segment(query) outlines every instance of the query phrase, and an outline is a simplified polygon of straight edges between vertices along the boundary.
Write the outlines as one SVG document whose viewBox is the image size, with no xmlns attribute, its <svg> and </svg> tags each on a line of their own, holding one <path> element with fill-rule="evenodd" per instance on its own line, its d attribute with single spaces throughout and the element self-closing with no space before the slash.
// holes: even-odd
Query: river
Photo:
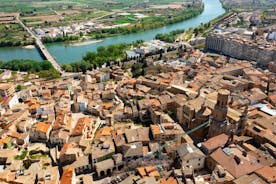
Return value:
<svg viewBox="0 0 276 184">
<path fill-rule="evenodd" d="M 59 64 L 68 63 L 81 60 L 82 56 L 89 51 L 96 51 L 97 47 L 102 46 L 107 46 L 111 44 L 122 43 L 120 42 L 130 43 L 137 40 L 143 40 L 148 41 L 153 39 L 157 33 L 167 33 L 174 30 L 179 29 L 186 29 L 199 26 L 202 23 L 206 23 L 224 13 L 225 11 L 222 6 L 219 0 L 203 0 L 204 4 L 204 11 L 199 15 L 193 18 L 177 23 L 159 28 L 155 29 L 148 30 L 143 32 L 129 34 L 106 38 L 101 42 L 78 46 L 74 46 L 67 43 L 57 43 L 47 44 L 46 46 L 49 51 L 57 60 Z M 0 48 L 0 60 L 24 59 L 43 60 L 36 49 L 14 48 Z"/>
</svg>

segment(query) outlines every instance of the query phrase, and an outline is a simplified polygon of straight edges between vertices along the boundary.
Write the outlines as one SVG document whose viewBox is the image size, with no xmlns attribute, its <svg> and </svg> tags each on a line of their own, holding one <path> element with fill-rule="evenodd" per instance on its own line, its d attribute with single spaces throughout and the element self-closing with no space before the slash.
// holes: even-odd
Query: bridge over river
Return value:
<svg viewBox="0 0 276 184">
<path fill-rule="evenodd" d="M 187 29 L 195 27 L 202 23 L 206 23 L 211 20 L 221 15 L 225 12 L 219 0 L 203 0 L 204 6 L 204 11 L 199 15 L 193 18 L 177 23 L 169 25 L 154 29 L 148 30 L 141 32 L 115 36 L 113 37 L 103 38 L 102 42 L 92 43 L 87 45 L 77 46 L 72 45 L 64 43 L 56 43 L 45 45 L 52 56 L 54 56 L 53 60 L 48 59 L 54 64 L 56 60 L 60 64 L 66 64 L 77 61 L 80 61 L 87 52 L 96 51 L 99 46 L 108 46 L 112 44 L 123 43 L 131 43 L 137 40 L 143 40 L 147 41 L 151 40 L 155 38 L 156 34 L 161 33 L 167 33 L 174 30 L 179 29 Z M 38 49 L 12 48 L 6 48 L 2 47 L 4 48 L 0 48 L 0 60 L 25 59 L 29 59 L 40 60 L 42 59 L 37 51 Z M 55 64 L 54 66 L 59 67 Z"/>
<path fill-rule="evenodd" d="M 36 46 L 40 52 L 44 59 L 48 60 L 57 71 L 61 74 L 63 74 L 64 73 L 62 69 L 59 64 L 58 64 L 56 60 L 49 52 L 40 39 L 40 38 L 35 35 L 19 18 L 19 14 L 16 18 L 19 24 L 35 39 Z"/>
</svg>

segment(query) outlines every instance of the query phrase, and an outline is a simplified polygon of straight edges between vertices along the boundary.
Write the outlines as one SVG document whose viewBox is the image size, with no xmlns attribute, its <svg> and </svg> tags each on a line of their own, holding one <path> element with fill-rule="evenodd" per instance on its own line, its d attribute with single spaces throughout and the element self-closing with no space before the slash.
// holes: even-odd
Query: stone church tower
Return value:
<svg viewBox="0 0 276 184">
<path fill-rule="evenodd" d="M 241 135 L 245 134 L 244 133 L 244 130 L 247 124 L 248 108 L 248 104 L 246 104 L 242 114 L 240 118 L 240 122 L 239 122 L 236 134 Z"/>
<path fill-rule="evenodd" d="M 224 89 L 219 89 L 218 91 L 217 102 L 212 112 L 212 118 L 210 124 L 208 135 L 209 138 L 213 137 L 222 133 L 226 133 L 227 134 L 230 130 L 230 126 L 228 125 L 226 117 L 227 117 L 228 105 L 228 98 L 230 94 L 230 93 L 228 90 Z"/>
</svg>

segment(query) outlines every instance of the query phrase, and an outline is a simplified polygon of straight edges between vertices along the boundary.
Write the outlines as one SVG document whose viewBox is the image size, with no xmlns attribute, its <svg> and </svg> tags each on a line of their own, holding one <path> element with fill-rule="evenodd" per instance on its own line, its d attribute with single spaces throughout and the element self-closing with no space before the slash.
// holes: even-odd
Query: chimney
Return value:
<svg viewBox="0 0 276 184">
<path fill-rule="evenodd" d="M 224 147 L 228 147 L 229 145 L 233 143 L 234 136 L 234 132 L 232 129 L 228 135 L 228 139 L 225 145 L 224 146 Z"/>
<path fill-rule="evenodd" d="M 238 165 L 239 165 L 241 161 L 239 157 L 235 155 L 234 158 L 234 159 L 237 164 Z"/>
<path fill-rule="evenodd" d="M 226 173 L 223 167 L 219 165 L 217 166 L 218 170 L 217 172 L 220 179 L 221 178 L 222 178 L 226 176 Z"/>
<path fill-rule="evenodd" d="M 244 151 L 242 151 L 242 155 L 245 157 L 247 157 L 247 153 L 244 149 Z"/>
</svg>

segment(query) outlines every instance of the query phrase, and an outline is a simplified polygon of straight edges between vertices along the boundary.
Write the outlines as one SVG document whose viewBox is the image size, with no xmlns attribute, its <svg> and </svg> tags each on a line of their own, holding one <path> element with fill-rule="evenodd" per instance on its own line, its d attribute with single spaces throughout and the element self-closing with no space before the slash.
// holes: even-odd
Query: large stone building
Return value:
<svg viewBox="0 0 276 184">
<path fill-rule="evenodd" d="M 199 170 L 203 168 L 204 168 L 205 160 L 205 155 L 196 147 L 191 143 L 184 143 L 179 146 L 176 151 L 177 155 L 177 165 L 179 165 L 180 163 L 181 168 L 185 168 L 186 169 L 191 168 L 195 170 Z"/>
<path fill-rule="evenodd" d="M 256 40 L 258 39 L 251 39 L 251 37 L 248 38 L 248 36 L 230 33 L 231 32 L 224 32 L 222 33 L 210 33 L 206 38 L 206 49 L 212 50 L 225 55 L 235 58 L 244 60 L 255 61 L 259 63 L 259 64 L 263 66 L 267 66 L 271 61 L 275 61 L 276 59 L 276 51 L 275 46 L 271 45 L 264 40 L 262 39 Z"/>
<path fill-rule="evenodd" d="M 222 133 L 229 133 L 230 131 L 230 130 L 234 129 L 233 125 L 235 126 L 236 125 L 232 124 L 227 121 L 228 103 L 228 98 L 230 94 L 229 90 L 221 89 L 218 92 L 217 102 L 212 112 L 212 121 L 211 119 L 209 130 L 208 137 L 213 137 Z"/>
</svg>

